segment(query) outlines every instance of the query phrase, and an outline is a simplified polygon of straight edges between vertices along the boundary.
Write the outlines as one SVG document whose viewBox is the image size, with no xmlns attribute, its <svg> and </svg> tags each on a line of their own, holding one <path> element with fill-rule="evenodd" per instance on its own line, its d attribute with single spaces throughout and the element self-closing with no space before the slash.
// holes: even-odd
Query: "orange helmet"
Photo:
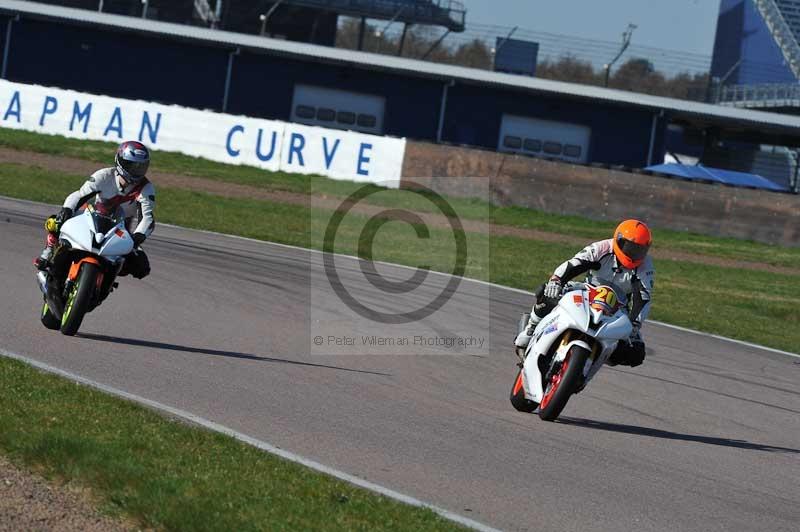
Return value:
<svg viewBox="0 0 800 532">
<path fill-rule="evenodd" d="M 648 252 L 652 240 L 651 233 L 647 225 L 643 222 L 633 219 L 622 221 L 615 230 L 613 241 L 613 251 L 619 262 L 625 267 L 629 269 L 634 269 L 642 263 Z"/>
</svg>

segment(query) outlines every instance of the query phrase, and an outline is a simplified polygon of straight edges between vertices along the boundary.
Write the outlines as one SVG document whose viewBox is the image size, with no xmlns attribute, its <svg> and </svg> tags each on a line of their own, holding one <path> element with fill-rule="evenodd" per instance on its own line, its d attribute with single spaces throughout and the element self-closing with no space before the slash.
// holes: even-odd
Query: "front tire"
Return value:
<svg viewBox="0 0 800 532">
<path fill-rule="evenodd" d="M 537 408 L 538 403 L 527 399 L 524 393 L 524 389 L 522 381 L 522 369 L 520 369 L 514 382 L 510 395 L 510 401 L 513 407 L 518 411 L 528 413 L 532 412 Z"/>
<path fill-rule="evenodd" d="M 41 321 L 43 325 L 47 328 L 51 330 L 59 330 L 61 325 L 60 321 L 58 319 L 50 310 L 46 300 L 43 305 L 41 316 Z"/>
<path fill-rule="evenodd" d="M 89 307 L 91 299 L 96 283 L 98 271 L 98 266 L 89 262 L 85 262 L 81 267 L 75 283 L 67 297 L 63 314 L 60 326 L 61 333 L 68 336 L 72 336 L 76 334 Z"/>
<path fill-rule="evenodd" d="M 575 344 L 569 351 L 559 367 L 553 374 L 547 384 L 540 406 L 539 415 L 542 420 L 553 421 L 558 417 L 572 395 L 578 388 L 583 377 L 583 368 L 590 355 L 589 351 Z"/>
</svg>

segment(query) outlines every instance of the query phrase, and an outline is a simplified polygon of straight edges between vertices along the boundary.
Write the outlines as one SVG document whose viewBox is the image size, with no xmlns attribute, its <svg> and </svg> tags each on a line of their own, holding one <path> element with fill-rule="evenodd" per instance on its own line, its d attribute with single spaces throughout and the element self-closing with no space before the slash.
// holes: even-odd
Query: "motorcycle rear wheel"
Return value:
<svg viewBox="0 0 800 532">
<path fill-rule="evenodd" d="M 553 421 L 559 416 L 571 396 L 580 386 L 584 366 L 590 355 L 589 351 L 575 344 L 569 351 L 559 367 L 551 377 L 546 386 L 540 406 L 539 415 L 542 420 Z"/>
<path fill-rule="evenodd" d="M 61 333 L 68 336 L 72 336 L 76 334 L 89 307 L 94 288 L 96 284 L 98 270 L 98 266 L 89 262 L 85 262 L 81 267 L 75 283 L 67 297 L 67 298 L 60 326 Z"/>
<path fill-rule="evenodd" d="M 517 411 L 529 413 L 533 412 L 538 407 L 538 403 L 527 399 L 524 394 L 524 388 L 522 382 L 522 369 L 520 369 L 514 381 L 514 385 L 512 387 L 510 395 L 510 401 L 512 405 Z"/>
</svg>

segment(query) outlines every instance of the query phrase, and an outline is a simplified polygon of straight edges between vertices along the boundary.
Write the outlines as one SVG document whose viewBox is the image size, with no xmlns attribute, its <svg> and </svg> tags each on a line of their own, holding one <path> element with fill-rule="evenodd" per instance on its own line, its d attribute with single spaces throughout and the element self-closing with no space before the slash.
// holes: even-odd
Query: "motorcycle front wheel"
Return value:
<svg viewBox="0 0 800 532">
<path fill-rule="evenodd" d="M 539 415 L 542 420 L 553 421 L 558 417 L 572 395 L 578 388 L 583 377 L 583 368 L 590 355 L 589 351 L 575 344 L 568 352 L 565 358 L 551 376 L 546 386 L 542 400 L 539 406 Z"/>
<path fill-rule="evenodd" d="M 43 305 L 41 316 L 41 321 L 44 326 L 49 329 L 54 330 L 59 330 L 61 325 L 58 319 L 50 310 L 46 300 Z"/>
<path fill-rule="evenodd" d="M 89 262 L 86 262 L 81 265 L 80 271 L 73 286 L 67 296 L 64 310 L 60 326 L 61 333 L 68 336 L 72 336 L 76 334 L 89 307 L 96 282 L 99 269 L 97 265 Z"/>
<path fill-rule="evenodd" d="M 524 389 L 522 381 L 522 369 L 520 369 L 512 387 L 510 395 L 510 401 L 512 405 L 517 411 L 529 413 L 533 412 L 537 408 L 538 403 L 527 399 L 524 393 Z"/>
</svg>

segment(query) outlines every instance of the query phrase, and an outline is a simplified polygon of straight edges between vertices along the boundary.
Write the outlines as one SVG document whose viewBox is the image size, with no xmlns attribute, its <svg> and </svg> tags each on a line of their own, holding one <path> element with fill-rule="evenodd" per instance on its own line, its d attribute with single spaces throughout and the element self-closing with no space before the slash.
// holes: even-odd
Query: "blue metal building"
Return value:
<svg viewBox="0 0 800 532">
<path fill-rule="evenodd" d="M 721 0 L 711 69 L 712 81 L 710 101 L 722 105 L 746 109 L 763 109 L 773 112 L 800 115 L 800 0 Z M 764 175 L 783 185 L 787 180 L 797 182 L 800 158 L 796 150 L 760 139 L 752 139 L 747 142 L 725 142 L 716 138 L 704 152 L 704 159 L 712 164 L 726 168 L 737 169 Z"/>
<path fill-rule="evenodd" d="M 745 108 L 766 108 L 781 112 L 798 112 L 800 108 L 800 0 L 721 0 L 711 70 L 715 86 L 711 96 L 714 102 Z"/>
</svg>

